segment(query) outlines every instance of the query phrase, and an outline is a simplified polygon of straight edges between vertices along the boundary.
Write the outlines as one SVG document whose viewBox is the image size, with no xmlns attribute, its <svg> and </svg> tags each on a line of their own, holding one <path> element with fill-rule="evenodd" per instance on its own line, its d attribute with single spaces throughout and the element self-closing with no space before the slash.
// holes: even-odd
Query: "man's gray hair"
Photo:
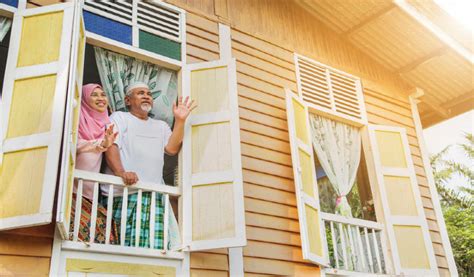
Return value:
<svg viewBox="0 0 474 277">
<path fill-rule="evenodd" d="M 147 83 L 140 81 L 136 81 L 131 83 L 126 87 L 125 92 L 125 94 L 129 96 L 131 93 L 133 89 L 138 88 L 145 88 L 149 89 L 149 87 Z"/>
</svg>

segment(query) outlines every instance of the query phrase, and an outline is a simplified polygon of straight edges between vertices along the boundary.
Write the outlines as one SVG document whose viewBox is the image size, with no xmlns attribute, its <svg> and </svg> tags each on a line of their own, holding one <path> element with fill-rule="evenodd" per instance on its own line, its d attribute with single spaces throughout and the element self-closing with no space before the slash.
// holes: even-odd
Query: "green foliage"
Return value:
<svg viewBox="0 0 474 277">
<path fill-rule="evenodd" d="M 457 145 L 465 154 L 469 160 L 469 166 L 456 161 L 448 160 L 445 158 L 453 146 L 449 146 L 444 149 L 430 158 L 430 162 L 432 167 L 436 186 L 442 202 L 446 206 L 456 205 L 465 208 L 473 207 L 474 170 L 472 166 L 474 163 L 474 140 L 472 134 L 465 134 L 465 138 L 467 142 Z M 452 177 L 456 175 L 461 176 L 466 181 L 466 185 L 457 189 L 451 187 L 450 184 Z"/>
<path fill-rule="evenodd" d="M 449 207 L 444 207 L 443 211 L 450 240 L 458 270 L 460 276 L 474 276 L 474 209 L 472 206 L 469 208 L 464 208 L 454 205 Z"/>
<path fill-rule="evenodd" d="M 474 276 L 474 207 L 473 203 L 474 193 L 474 170 L 472 166 L 474 163 L 474 139 L 472 134 L 465 134 L 466 142 L 457 145 L 469 159 L 469 167 L 456 161 L 452 161 L 445 158 L 452 146 L 449 146 L 431 157 L 430 160 L 437 189 L 440 196 L 447 229 L 458 270 L 459 276 Z M 466 180 L 466 184 L 459 188 L 454 188 L 450 186 L 451 178 L 456 175 L 462 176 Z"/>
</svg>

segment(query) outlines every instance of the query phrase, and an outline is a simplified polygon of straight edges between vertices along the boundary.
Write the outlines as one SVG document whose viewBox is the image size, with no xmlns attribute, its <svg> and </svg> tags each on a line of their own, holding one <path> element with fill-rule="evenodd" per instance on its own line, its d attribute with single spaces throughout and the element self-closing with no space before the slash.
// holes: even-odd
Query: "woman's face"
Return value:
<svg viewBox="0 0 474 277">
<path fill-rule="evenodd" d="M 88 103 L 90 107 L 99 112 L 105 112 L 107 109 L 108 101 L 105 92 L 100 88 L 95 88 L 91 94 Z"/>
</svg>

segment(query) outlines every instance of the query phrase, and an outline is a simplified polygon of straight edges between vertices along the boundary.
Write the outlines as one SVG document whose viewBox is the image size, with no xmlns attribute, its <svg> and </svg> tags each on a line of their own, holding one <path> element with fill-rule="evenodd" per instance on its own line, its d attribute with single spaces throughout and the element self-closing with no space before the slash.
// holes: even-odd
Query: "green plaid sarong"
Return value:
<svg viewBox="0 0 474 277">
<path fill-rule="evenodd" d="M 150 231 L 151 205 L 151 192 L 142 192 L 142 198 L 141 217 L 139 247 L 150 247 Z M 137 202 L 138 193 L 128 195 L 127 218 L 126 222 L 125 241 L 125 246 L 135 246 L 136 234 Z M 164 198 L 162 194 L 156 193 L 155 218 L 155 226 L 154 249 L 163 249 L 164 235 Z M 116 223 L 120 239 L 121 239 L 121 215 L 123 198 L 120 196 L 114 197 L 113 212 L 113 218 Z"/>
</svg>

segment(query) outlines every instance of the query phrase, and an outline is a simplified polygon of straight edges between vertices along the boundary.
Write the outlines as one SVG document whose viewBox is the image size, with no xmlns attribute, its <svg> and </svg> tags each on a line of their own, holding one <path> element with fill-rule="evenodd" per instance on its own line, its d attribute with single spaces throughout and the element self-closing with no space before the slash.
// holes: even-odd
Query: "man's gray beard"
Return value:
<svg viewBox="0 0 474 277">
<path fill-rule="evenodd" d="M 142 105 L 141 103 L 140 109 L 141 107 L 142 111 L 149 113 L 151 111 L 152 107 L 150 104 L 144 103 Z"/>
</svg>

